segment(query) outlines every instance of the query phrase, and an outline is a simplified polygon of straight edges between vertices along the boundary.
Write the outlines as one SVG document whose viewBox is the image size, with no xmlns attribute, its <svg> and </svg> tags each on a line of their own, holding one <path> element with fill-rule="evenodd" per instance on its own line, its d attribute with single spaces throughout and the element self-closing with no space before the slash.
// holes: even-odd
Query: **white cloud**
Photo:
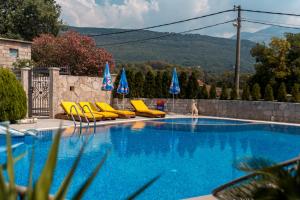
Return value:
<svg viewBox="0 0 300 200">
<path fill-rule="evenodd" d="M 300 0 L 291 0 L 287 3 L 281 0 L 265 0 L 263 4 L 261 0 L 253 0 L 249 1 L 241 0 L 96 0 L 81 0 L 56 0 L 62 6 L 62 15 L 63 19 L 67 24 L 77 26 L 126 28 L 137 28 L 165 23 L 197 16 L 233 8 L 233 4 L 242 4 L 242 8 L 262 10 L 276 11 L 297 13 L 300 4 Z M 154 30 L 161 31 L 171 31 L 178 32 L 213 24 L 236 18 L 236 13 L 228 13 L 220 15 L 193 21 L 187 23 L 164 27 Z M 292 18 L 243 12 L 241 17 L 260 20 L 265 20 L 295 24 L 300 24 L 299 18 Z M 235 28 L 231 24 L 199 31 L 198 33 L 216 36 L 228 37 L 236 32 Z M 254 32 L 266 27 L 266 26 L 251 24 L 247 23 L 243 23 L 242 27 L 242 31 Z"/>
</svg>

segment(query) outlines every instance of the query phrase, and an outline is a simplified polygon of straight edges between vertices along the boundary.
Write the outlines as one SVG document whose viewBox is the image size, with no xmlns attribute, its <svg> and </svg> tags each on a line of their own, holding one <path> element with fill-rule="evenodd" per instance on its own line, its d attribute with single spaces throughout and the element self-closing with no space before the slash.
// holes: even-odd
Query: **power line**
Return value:
<svg viewBox="0 0 300 200">
<path fill-rule="evenodd" d="M 241 11 L 250 12 L 256 13 L 267 14 L 280 15 L 291 16 L 300 17 L 300 14 L 289 13 L 275 12 L 267 11 L 255 10 L 245 9 L 241 9 Z"/>
<path fill-rule="evenodd" d="M 176 34 L 181 34 L 188 33 L 213 27 L 225 24 L 236 21 L 234 20 L 230 20 L 228 21 L 227 21 L 211 25 L 189 30 L 176 33 L 168 33 L 160 36 L 148 38 L 138 40 L 134 40 L 123 42 L 115 43 L 111 43 L 99 45 L 97 45 L 97 47 L 112 46 L 118 45 L 122 45 L 132 43 L 138 43 L 145 42 L 151 40 L 158 39 L 175 35 Z"/>
<path fill-rule="evenodd" d="M 134 32 L 138 31 L 145 30 L 162 27 L 186 22 L 208 17 L 225 13 L 235 11 L 232 9 L 228 9 L 230 10 L 226 10 L 213 13 L 196 17 L 172 22 L 163 24 L 157 25 L 141 28 L 128 30 L 113 32 L 109 33 L 97 34 L 92 34 L 86 35 L 92 37 L 103 36 L 119 34 Z"/>
<path fill-rule="evenodd" d="M 242 21 L 252 23 L 258 24 L 265 25 L 275 26 L 285 28 L 296 29 L 300 29 L 300 27 L 296 27 L 293 25 L 288 25 L 276 24 L 272 22 L 260 21 L 256 20 L 242 19 Z"/>
</svg>

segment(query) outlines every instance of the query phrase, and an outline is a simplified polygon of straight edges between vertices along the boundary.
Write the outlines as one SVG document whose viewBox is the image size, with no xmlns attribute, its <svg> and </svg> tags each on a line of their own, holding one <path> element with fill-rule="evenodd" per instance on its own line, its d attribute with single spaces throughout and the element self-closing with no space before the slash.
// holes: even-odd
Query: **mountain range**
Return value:
<svg viewBox="0 0 300 200">
<path fill-rule="evenodd" d="M 117 63 L 138 63 L 150 61 L 162 61 L 183 66 L 191 66 L 200 67 L 207 72 L 217 73 L 221 73 L 225 71 L 233 71 L 233 67 L 235 64 L 235 50 L 236 42 L 232 39 L 220 38 L 196 34 L 180 34 L 142 30 L 140 31 L 126 33 L 93 37 L 99 47 L 103 47 L 113 54 L 114 58 Z M 256 43 L 247 40 L 242 41 L 241 54 L 241 72 L 253 72 L 254 59 L 250 56 L 250 50 Z M 68 27 L 68 30 L 73 30 L 83 34 L 91 35 L 98 34 L 103 34 L 117 32 L 127 30 L 121 29 L 100 28 Z M 157 38 L 155 39 L 134 43 L 126 43 L 127 41 L 143 40 L 149 38 Z M 167 37 L 160 37 L 167 34 L 171 35 Z M 116 44 L 124 42 L 125 44 Z"/>
<path fill-rule="evenodd" d="M 242 32 L 241 34 L 241 38 L 245 40 L 249 40 L 258 43 L 256 42 L 262 43 L 260 42 L 264 42 L 267 44 L 270 42 L 272 37 L 283 37 L 285 33 L 289 32 L 290 33 L 300 33 L 300 30 L 298 29 L 287 28 L 281 27 L 270 26 L 270 27 L 252 33 L 248 32 Z M 236 36 L 233 36 L 232 39 L 235 39 Z"/>
</svg>

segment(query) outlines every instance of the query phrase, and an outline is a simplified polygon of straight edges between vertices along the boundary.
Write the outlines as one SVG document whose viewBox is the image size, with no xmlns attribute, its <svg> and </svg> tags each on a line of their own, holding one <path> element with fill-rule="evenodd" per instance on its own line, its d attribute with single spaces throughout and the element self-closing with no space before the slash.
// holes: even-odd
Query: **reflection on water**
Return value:
<svg viewBox="0 0 300 200">
<path fill-rule="evenodd" d="M 88 139 L 88 144 L 74 178 L 68 197 L 80 186 L 108 149 L 112 148 L 112 153 L 86 195 L 84 199 L 123 199 L 133 191 L 157 174 L 164 173 L 160 179 L 139 198 L 142 199 L 178 199 L 207 194 L 214 188 L 243 174 L 233 167 L 234 160 L 248 156 L 256 156 L 268 158 L 275 161 L 282 161 L 298 155 L 300 151 L 300 143 L 299 128 L 294 127 L 282 126 L 244 124 L 234 125 L 226 124 L 222 126 L 212 125 L 199 125 L 199 119 L 193 119 L 190 124 L 181 124 L 164 121 L 142 122 L 97 127 L 96 134 L 91 130 L 83 129 L 81 134 L 71 129 L 67 129 L 61 142 L 56 173 L 52 191 L 56 190 L 71 167 L 75 157 L 84 141 Z M 46 159 L 48 150 L 51 144 L 53 136 L 52 131 L 40 133 L 39 140 L 25 139 L 23 147 L 15 151 L 16 155 L 25 150 L 29 152 L 28 156 L 16 164 L 17 178 L 18 184 L 26 184 L 28 179 L 27 171 L 29 167 L 30 153 L 34 145 L 35 149 L 36 159 L 33 176 L 37 177 Z"/>
</svg>

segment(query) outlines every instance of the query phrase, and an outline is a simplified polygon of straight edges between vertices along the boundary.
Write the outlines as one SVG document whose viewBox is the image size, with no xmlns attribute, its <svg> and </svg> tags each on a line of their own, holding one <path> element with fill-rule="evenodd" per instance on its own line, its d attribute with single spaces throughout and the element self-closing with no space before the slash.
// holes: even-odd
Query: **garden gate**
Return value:
<svg viewBox="0 0 300 200">
<path fill-rule="evenodd" d="M 49 73 L 49 68 L 47 67 L 35 67 L 30 70 L 29 75 L 29 92 L 28 96 L 29 114 L 30 117 L 49 117 L 50 104 L 49 99 L 49 85 L 50 80 Z"/>
</svg>

